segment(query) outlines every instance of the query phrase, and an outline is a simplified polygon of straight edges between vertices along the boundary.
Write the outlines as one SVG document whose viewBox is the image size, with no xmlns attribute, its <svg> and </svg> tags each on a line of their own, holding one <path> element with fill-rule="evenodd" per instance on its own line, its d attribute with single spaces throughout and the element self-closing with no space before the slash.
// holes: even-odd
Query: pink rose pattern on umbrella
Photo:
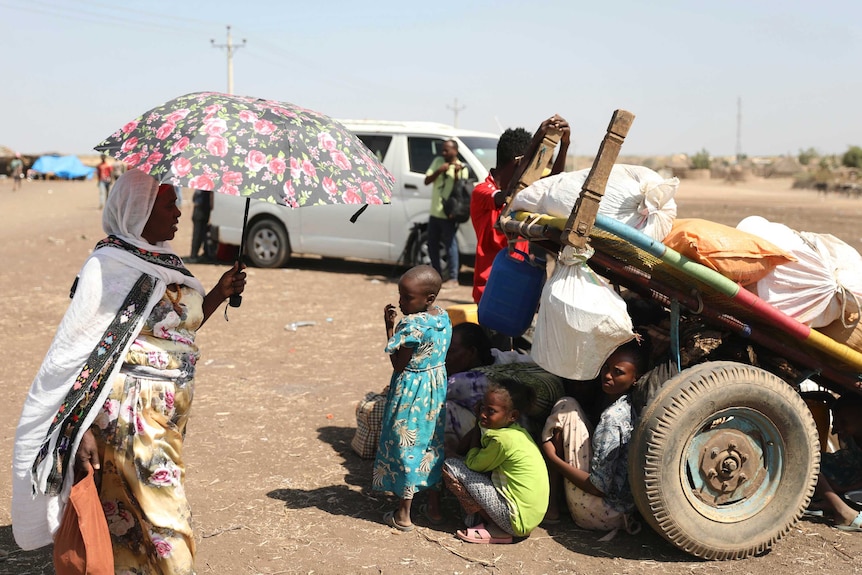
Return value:
<svg viewBox="0 0 862 575">
<path fill-rule="evenodd" d="M 207 92 L 182 96 L 148 112 L 125 125 L 96 147 L 133 168 L 141 169 L 164 183 L 275 202 L 293 207 L 330 204 L 389 204 L 394 179 L 360 140 L 335 121 L 319 113 L 287 103 Z"/>
</svg>

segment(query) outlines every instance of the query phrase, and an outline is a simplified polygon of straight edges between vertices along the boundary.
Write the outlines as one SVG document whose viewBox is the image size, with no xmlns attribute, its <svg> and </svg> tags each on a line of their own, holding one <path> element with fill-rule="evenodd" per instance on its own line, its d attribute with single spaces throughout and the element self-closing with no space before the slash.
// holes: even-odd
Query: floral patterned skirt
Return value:
<svg viewBox="0 0 862 575">
<path fill-rule="evenodd" d="M 100 496 L 112 537 L 116 573 L 129 574 L 189 575 L 194 573 L 195 544 L 191 524 L 191 513 L 183 485 L 185 471 L 182 456 L 183 439 L 193 396 L 193 380 L 172 379 L 121 372 L 114 380 L 112 390 L 93 426 L 100 452 L 101 476 Z"/>
</svg>

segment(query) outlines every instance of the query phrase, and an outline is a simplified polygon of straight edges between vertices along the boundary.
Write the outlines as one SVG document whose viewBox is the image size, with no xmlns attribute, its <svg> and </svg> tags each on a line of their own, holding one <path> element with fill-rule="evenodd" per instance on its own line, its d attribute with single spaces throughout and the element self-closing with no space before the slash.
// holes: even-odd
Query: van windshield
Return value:
<svg viewBox="0 0 862 575">
<path fill-rule="evenodd" d="M 496 156 L 497 138 L 487 137 L 463 137 L 458 137 L 471 151 L 482 164 L 489 171 L 496 166 Z"/>
</svg>

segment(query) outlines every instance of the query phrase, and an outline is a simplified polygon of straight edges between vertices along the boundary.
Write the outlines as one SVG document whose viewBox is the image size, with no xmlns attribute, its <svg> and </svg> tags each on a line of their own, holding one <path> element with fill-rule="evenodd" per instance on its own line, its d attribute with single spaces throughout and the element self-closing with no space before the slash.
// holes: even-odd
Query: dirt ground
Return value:
<svg viewBox="0 0 862 575">
<path fill-rule="evenodd" d="M 370 491 L 371 462 L 359 459 L 348 446 L 355 429 L 354 406 L 367 391 L 380 390 L 388 381 L 391 368 L 383 352 L 385 337 L 381 308 L 397 299 L 394 269 L 386 264 L 296 258 L 285 270 L 251 270 L 242 308 L 230 310 L 227 323 L 220 310 L 198 335 L 203 354 L 198 372 L 195 405 L 186 443 L 188 483 L 198 541 L 199 574 L 570 573 L 610 574 L 657 573 L 664 575 L 733 573 L 759 575 L 782 573 L 842 574 L 858 572 L 862 535 L 842 533 L 825 523 L 802 521 L 765 556 L 733 562 L 701 562 L 674 548 L 646 527 L 637 537 L 621 534 L 608 543 L 598 541 L 603 534 L 578 530 L 571 522 L 535 531 L 529 539 L 511 546 L 474 546 L 455 539 L 456 505 L 451 498 L 443 503 L 449 518 L 444 526 L 434 527 L 416 517 L 418 529 L 405 535 L 381 524 L 381 515 L 395 505 L 393 498 Z M 102 237 L 96 187 L 92 182 L 29 182 L 13 194 L 9 180 L 0 180 L 0 290 L 9 305 L 0 317 L 0 342 L 7 356 L 0 366 L 0 395 L 5 398 L 0 413 L 0 549 L 0 574 L 53 574 L 49 550 L 24 552 L 16 548 L 11 535 L 9 470 L 15 427 L 25 395 L 67 306 L 70 284 L 95 242 Z M 734 225 L 745 215 L 758 214 L 801 230 L 830 232 L 862 250 L 862 201 L 791 190 L 789 180 L 738 183 L 683 181 L 678 197 L 680 217 L 703 217 Z M 464 269 L 461 287 L 442 292 L 442 305 L 469 302 L 471 270 Z M 187 254 L 191 230 L 189 197 L 175 245 L 179 254 Z M 205 285 L 213 285 L 224 266 L 190 265 Z M 290 332 L 284 326 L 298 320 L 316 323 Z"/>
</svg>

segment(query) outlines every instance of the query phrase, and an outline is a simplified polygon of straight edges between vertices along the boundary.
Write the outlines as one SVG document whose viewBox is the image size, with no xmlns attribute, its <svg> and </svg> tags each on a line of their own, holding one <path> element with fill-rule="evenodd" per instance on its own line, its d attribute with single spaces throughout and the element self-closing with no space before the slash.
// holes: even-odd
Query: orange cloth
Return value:
<svg viewBox="0 0 862 575">
<path fill-rule="evenodd" d="M 87 476 L 72 487 L 69 500 L 66 506 L 61 523 L 55 536 L 53 555 L 56 575 L 114 575 L 114 565 L 111 538 L 107 522 L 93 477 L 94 472 L 91 467 Z"/>
</svg>

